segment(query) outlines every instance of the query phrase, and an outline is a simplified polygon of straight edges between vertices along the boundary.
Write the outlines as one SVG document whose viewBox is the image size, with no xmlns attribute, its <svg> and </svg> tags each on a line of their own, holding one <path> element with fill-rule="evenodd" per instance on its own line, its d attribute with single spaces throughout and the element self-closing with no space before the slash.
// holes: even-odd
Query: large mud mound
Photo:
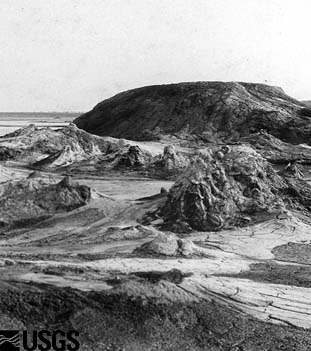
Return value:
<svg viewBox="0 0 311 351">
<path fill-rule="evenodd" d="M 58 213 L 67 212 L 87 204 L 91 197 L 91 189 L 86 186 L 71 182 L 68 176 L 58 183 L 54 180 L 43 179 L 39 177 L 30 177 L 26 179 L 11 181 L 4 183 L 0 186 L 0 224 L 2 228 L 16 227 L 21 226 L 26 226 Z"/>
<path fill-rule="evenodd" d="M 106 151 L 110 144 L 102 138 L 95 136 L 77 128 L 73 123 L 63 128 L 55 130 L 48 128 L 39 128 L 33 125 L 28 126 L 6 135 L 0 138 L 0 156 L 3 154 L 2 160 L 13 159 L 28 160 L 32 161 L 44 158 L 50 156 L 54 157 L 55 165 L 65 165 L 70 164 L 72 160 L 85 158 L 98 155 Z"/>
<path fill-rule="evenodd" d="M 311 202 L 311 188 L 307 182 L 287 172 L 276 173 L 266 160 L 255 151 L 246 146 L 237 146 L 230 151 L 228 147 L 224 147 L 213 154 L 209 153 L 201 157 L 197 157 L 183 174 L 179 177 L 174 185 L 170 190 L 167 200 L 161 211 L 167 224 L 171 229 L 179 223 L 183 223 L 196 230 L 218 230 L 232 226 L 243 226 L 266 218 L 267 214 L 282 211 L 288 206 L 297 210 L 309 211 Z"/>
<path fill-rule="evenodd" d="M 74 122 L 80 128 L 94 134 L 126 138 L 136 140 L 151 140 L 159 138 L 165 134 L 184 139 L 195 138 L 212 142 L 229 138 L 236 140 L 243 136 L 263 129 L 282 140 L 293 143 L 303 142 L 310 143 L 311 127 L 310 123 L 311 110 L 303 103 L 288 96 L 279 88 L 261 84 L 229 82 L 196 82 L 144 87 L 124 92 L 101 102 L 89 112 L 77 118 Z"/>
<path fill-rule="evenodd" d="M 203 158 L 198 157 L 179 178 L 171 189 L 163 212 L 167 221 L 174 222 L 178 219 L 186 222 L 194 229 L 201 230 L 218 230 L 228 225 L 247 220 L 249 216 L 264 211 L 274 206 L 278 202 L 275 193 L 276 186 L 281 186 L 282 179 L 276 175 L 261 156 L 248 148 L 245 150 L 230 152 L 225 155 L 220 151 L 214 155 L 208 154 Z"/>
</svg>

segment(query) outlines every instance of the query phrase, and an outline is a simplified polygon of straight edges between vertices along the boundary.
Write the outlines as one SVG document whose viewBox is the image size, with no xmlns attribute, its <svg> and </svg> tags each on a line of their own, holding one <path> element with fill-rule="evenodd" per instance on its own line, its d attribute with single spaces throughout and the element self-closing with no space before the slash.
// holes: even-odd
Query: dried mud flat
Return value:
<svg viewBox="0 0 311 351">
<path fill-rule="evenodd" d="M 81 350 L 203 350 L 216 351 L 311 350 L 311 304 L 311 226 L 310 145 L 291 143 L 295 135 L 291 119 L 291 130 L 286 140 L 278 139 L 278 127 L 273 125 L 270 131 L 254 130 L 247 135 L 235 136 L 237 140 L 226 145 L 224 130 L 214 134 L 222 140 L 192 140 L 180 125 L 168 144 L 168 136 L 154 140 L 141 140 L 150 135 L 145 130 L 138 142 L 113 136 L 94 136 L 72 125 L 58 130 L 40 129 L 30 126 L 0 139 L 1 160 L 0 175 L 0 312 L 0 329 L 75 329 L 80 332 Z M 282 99 L 281 114 L 290 119 L 293 110 L 304 122 L 308 111 L 299 102 L 289 99 L 280 90 L 246 85 L 229 84 L 225 90 L 226 98 L 210 100 L 226 109 L 225 118 L 230 119 L 228 112 L 231 102 L 228 91 L 233 89 L 235 101 L 247 95 L 245 111 L 253 117 L 249 107 L 256 92 L 254 107 L 257 114 L 260 101 L 267 95 L 262 118 L 270 117 L 270 104 L 275 110 Z M 174 112 L 178 114 L 184 105 L 197 113 L 203 105 L 205 111 L 211 111 L 211 123 L 223 124 L 215 118 L 223 110 L 205 109 L 204 94 L 190 95 Z M 164 119 L 159 125 L 166 132 L 170 131 Z M 239 106 L 234 103 L 234 119 L 238 116 Z M 119 109 L 108 102 L 101 107 Z M 299 131 L 306 138 L 308 129 Z M 192 89 L 190 84 L 183 94 Z M 249 88 L 248 96 L 243 89 Z"/>
<path fill-rule="evenodd" d="M 81 332 L 82 350 L 309 350 L 311 343 L 309 329 L 311 325 L 310 303 L 311 299 L 309 263 L 287 249 L 279 249 L 285 246 L 298 247 L 308 253 L 310 249 L 309 240 L 310 226 L 294 213 L 276 214 L 266 222 L 247 227 L 216 232 L 196 232 L 189 234 L 178 234 L 181 239 L 187 238 L 200 248 L 200 254 L 182 253 L 176 256 L 139 252 L 138 247 L 155 239 L 158 234 L 157 225 L 142 225 L 140 220 L 147 211 L 158 206 L 165 196 L 156 196 L 137 201 L 130 195 L 122 201 L 116 192 L 110 199 L 107 207 L 107 197 L 93 199 L 90 203 L 73 211 L 55 216 L 27 229 L 16 229 L 2 236 L 0 241 L 1 269 L 0 305 L 2 316 L 0 326 L 4 328 L 74 328 Z M 138 194 L 143 186 L 143 195 L 154 195 L 154 180 L 149 194 L 146 190 L 149 181 L 136 181 Z M 119 190 L 123 194 L 125 180 Z M 159 187 L 164 185 L 160 180 Z"/>
</svg>

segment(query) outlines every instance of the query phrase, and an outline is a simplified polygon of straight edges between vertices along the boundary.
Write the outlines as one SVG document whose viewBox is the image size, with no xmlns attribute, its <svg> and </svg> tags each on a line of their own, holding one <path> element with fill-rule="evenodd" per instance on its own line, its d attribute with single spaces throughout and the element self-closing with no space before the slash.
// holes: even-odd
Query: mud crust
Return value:
<svg viewBox="0 0 311 351">
<path fill-rule="evenodd" d="M 311 346 L 311 337 L 309 332 L 302 329 L 266 324 L 233 310 L 209 302 L 179 304 L 159 304 L 152 300 L 144 301 L 140 299 L 132 299 L 123 294 L 115 294 L 99 292 L 83 293 L 73 289 L 67 289 L 41 284 L 26 284 L 12 282 L 1 284 L 0 297 L 0 310 L 2 316 L 19 328 L 21 323 L 27 328 L 57 328 L 68 329 L 75 328 L 81 332 L 81 350 L 129 350 L 133 351 L 160 350 L 180 351 L 187 350 L 209 350 L 213 351 L 234 350 L 254 351 L 271 350 L 309 350 Z"/>
</svg>

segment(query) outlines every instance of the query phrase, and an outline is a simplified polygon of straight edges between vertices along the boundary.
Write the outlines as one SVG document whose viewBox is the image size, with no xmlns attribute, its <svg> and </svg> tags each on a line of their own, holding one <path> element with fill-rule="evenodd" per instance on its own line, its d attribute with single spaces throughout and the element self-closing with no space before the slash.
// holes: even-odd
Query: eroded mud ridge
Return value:
<svg viewBox="0 0 311 351">
<path fill-rule="evenodd" d="M 305 351 L 311 349 L 311 273 L 310 269 L 311 245 L 311 197 L 310 174 L 311 169 L 310 108 L 303 103 L 289 97 L 279 88 L 247 83 L 199 82 L 140 88 L 120 94 L 99 104 L 72 124 L 60 129 L 40 128 L 31 125 L 0 138 L 0 311 L 0 328 L 5 329 L 76 329 L 80 332 L 81 350 L 211 350 L 215 351 L 294 350 Z"/>
</svg>

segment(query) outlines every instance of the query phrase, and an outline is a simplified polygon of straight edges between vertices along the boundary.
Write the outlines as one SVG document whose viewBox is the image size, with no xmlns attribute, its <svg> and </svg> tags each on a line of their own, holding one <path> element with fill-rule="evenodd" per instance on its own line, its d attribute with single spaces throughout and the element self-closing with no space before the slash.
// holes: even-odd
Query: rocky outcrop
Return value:
<svg viewBox="0 0 311 351">
<path fill-rule="evenodd" d="M 97 162 L 93 163 L 95 168 L 99 171 L 135 172 L 142 175 L 155 178 L 167 179 L 176 178 L 176 176 L 188 166 L 192 154 L 184 154 L 175 150 L 173 145 L 166 145 L 162 154 L 157 154 L 155 155 L 137 145 L 133 145 L 121 143 L 116 143 L 114 147 L 107 151 L 107 153 L 98 158 Z"/>
<path fill-rule="evenodd" d="M 246 145 L 223 147 L 213 153 L 209 152 L 196 157 L 185 171 L 179 177 L 168 193 L 166 204 L 159 210 L 164 218 L 164 228 L 177 232 L 189 232 L 189 227 L 196 230 L 209 231 L 219 230 L 233 226 L 243 226 L 267 219 L 276 213 L 280 214 L 288 208 L 310 215 L 311 207 L 311 185 L 305 178 L 300 166 L 294 161 L 279 171 L 275 171 L 269 163 L 258 152 Z"/>
<path fill-rule="evenodd" d="M 264 131 L 260 131 L 260 132 L 249 135 L 240 139 L 240 143 L 252 145 L 251 146 L 266 159 L 273 164 L 281 164 L 286 165 L 291 162 L 298 162 L 307 165 L 311 165 L 311 147 L 306 144 L 299 144 L 295 145 L 281 141 L 281 140 Z"/>
<path fill-rule="evenodd" d="M 96 157 L 101 155 L 100 149 L 93 144 L 93 149 L 87 151 L 83 149 L 79 143 L 73 143 L 68 145 L 65 145 L 63 150 L 56 152 L 49 156 L 34 163 L 33 166 L 35 168 L 46 168 L 55 169 L 63 167 L 67 167 L 73 164 Z"/>
<path fill-rule="evenodd" d="M 32 134 L 36 132 L 40 129 L 33 124 L 29 124 L 29 125 L 16 130 L 10 133 L 0 136 L 0 139 L 14 138 L 22 136 L 24 137 L 34 135 Z"/>
<path fill-rule="evenodd" d="M 20 161 L 29 165 L 34 169 L 50 171 L 51 170 L 58 170 L 72 172 L 92 172 L 96 174 L 100 174 L 106 171 L 129 172 L 133 171 L 140 172 L 145 176 L 154 176 L 158 178 L 172 178 L 188 165 L 188 159 L 175 150 L 173 146 L 169 146 L 165 147 L 163 155 L 160 154 L 163 145 L 157 145 L 156 152 L 151 146 L 151 152 L 143 145 L 136 145 L 132 142 L 124 139 L 103 138 L 88 133 L 77 128 L 73 123 L 63 128 L 56 130 L 49 128 L 38 128 L 33 125 L 20 129 L 1 138 L 0 139 L 0 160 L 15 160 Z"/>
<path fill-rule="evenodd" d="M 191 155 L 182 154 L 181 152 L 176 151 L 174 145 L 166 145 L 163 150 L 163 154 L 156 158 L 149 169 L 156 175 L 167 179 L 175 177 L 179 174 L 188 166 L 190 161 Z"/>
<path fill-rule="evenodd" d="M 301 143 L 310 143 L 311 128 L 310 121 L 311 111 L 305 104 L 290 97 L 284 93 L 282 89 L 262 84 L 235 82 L 196 82 L 164 85 L 150 86 L 124 92 L 101 102 L 89 112 L 77 118 L 74 122 L 80 128 L 97 135 L 106 135 L 137 140 L 152 140 L 161 138 L 168 135 L 175 138 L 211 142 L 238 140 L 242 137 L 263 130 L 284 141 L 296 144 Z"/>
<path fill-rule="evenodd" d="M 246 146 L 240 146 L 232 149 L 226 148 L 217 151 L 213 154 L 207 153 L 203 158 L 197 157 L 188 168 L 178 179 L 169 192 L 167 201 L 162 210 L 165 220 L 171 227 L 179 221 L 188 223 L 191 228 L 198 230 L 219 230 L 234 225 L 244 225 L 258 219 L 261 214 L 283 206 L 283 202 L 280 194 L 281 190 L 287 187 L 285 180 L 274 172 L 272 168 L 257 152 Z"/>
<path fill-rule="evenodd" d="M 0 156 L 3 149 L 3 158 L 7 158 L 33 162 L 42 161 L 37 165 L 51 167 L 65 166 L 74 162 L 104 153 L 109 149 L 111 143 L 99 137 L 90 134 L 77 128 L 73 123 L 60 129 L 54 130 L 50 128 L 39 128 L 32 125 L 20 129 L 12 133 L 6 135 L 0 138 Z"/>
<path fill-rule="evenodd" d="M 156 238 L 144 244 L 140 247 L 134 251 L 139 254 L 150 255 L 176 256 L 182 256 L 186 257 L 197 256 L 209 257 L 209 255 L 204 248 L 198 246 L 194 244 L 191 240 L 178 238 L 175 234 L 171 233 L 163 233 L 159 232 Z"/>
<path fill-rule="evenodd" d="M 139 168 L 146 167 L 147 164 L 149 164 L 152 157 L 151 155 L 145 152 L 138 147 L 140 146 L 135 146 L 131 145 L 125 152 L 120 155 L 114 167 L 115 168 L 131 168 L 135 169 Z"/>
<path fill-rule="evenodd" d="M 32 168 L 42 170 L 65 170 L 72 173 L 91 172 L 95 174 L 101 174 L 104 172 L 132 172 L 146 176 L 164 179 L 170 179 L 176 177 L 180 172 L 186 168 L 189 163 L 191 156 L 179 152 L 171 145 L 165 146 L 162 154 L 151 153 L 143 147 L 128 142 L 120 140 L 107 141 L 107 147 L 101 150 L 96 146 L 86 151 L 79 143 L 69 143 L 65 145 L 63 149 L 37 161 L 31 164 Z"/>
<path fill-rule="evenodd" d="M 293 177 L 296 179 L 302 179 L 304 178 L 304 174 L 299 165 L 294 161 L 293 162 L 289 162 L 287 166 L 281 171 L 281 174 L 288 177 Z"/>
<path fill-rule="evenodd" d="M 58 182 L 53 179 L 45 179 L 32 175 L 26 179 L 18 181 L 14 180 L 5 183 L 0 186 L 0 224 L 3 230 L 14 227 L 24 226 L 34 223 L 58 213 L 67 212 L 87 204 L 91 198 L 91 190 L 89 187 L 72 182 L 69 178 L 65 177 L 62 181 Z"/>
</svg>

